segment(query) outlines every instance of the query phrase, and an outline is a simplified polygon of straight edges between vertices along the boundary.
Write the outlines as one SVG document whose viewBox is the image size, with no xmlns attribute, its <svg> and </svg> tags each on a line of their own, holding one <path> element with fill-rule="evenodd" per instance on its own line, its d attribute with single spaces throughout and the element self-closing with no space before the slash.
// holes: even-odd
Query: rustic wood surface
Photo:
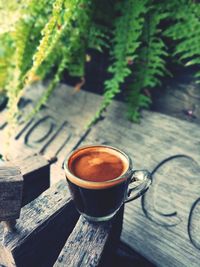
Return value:
<svg viewBox="0 0 200 267">
<path fill-rule="evenodd" d="M 2 220 L 5 227 L 5 231 L 15 231 L 16 219 L 18 219 L 21 211 L 21 207 L 32 201 L 48 188 L 49 188 L 50 184 L 50 163 L 46 160 L 40 155 L 34 155 L 27 157 L 24 156 L 20 159 L 18 158 L 14 163 L 10 162 L 4 163 L 6 162 L 1 162 L 0 172 L 2 176 L 0 180 L 0 188 L 3 190 L 0 190 L 1 201 L 0 202 L 0 221 Z M 9 180 L 5 175 L 6 170 L 10 172 Z M 17 173 L 18 180 L 16 177 L 15 173 Z M 9 213 L 13 215 L 8 216 Z M 7 216 L 4 215 L 7 214 Z"/>
<path fill-rule="evenodd" d="M 29 121 L 20 120 L 20 125 L 12 135 L 10 142 L 9 149 L 7 149 L 6 142 L 7 119 L 6 114 L 6 110 L 2 110 L 0 118 L 0 138 L 1 142 L 0 147 L 0 153 L 5 154 L 11 159 L 15 159 L 21 156 L 22 152 L 27 154 L 37 153 L 39 152 L 45 154 L 46 158 L 50 158 L 53 156 L 58 156 L 58 164 L 54 164 L 51 169 L 52 175 L 52 183 L 57 182 L 63 175 L 59 168 L 67 154 L 76 146 L 85 134 L 86 130 L 86 125 L 90 122 L 98 108 L 101 101 L 101 96 L 98 97 L 94 94 L 89 94 L 83 91 L 76 93 L 73 88 L 62 85 L 53 93 L 46 106 L 33 118 Z M 33 104 L 37 100 L 44 90 L 44 87 L 39 84 L 27 90 L 27 93 L 24 98 L 21 105 L 22 112 L 27 116 L 28 112 L 32 109 Z"/>
<path fill-rule="evenodd" d="M 196 163 L 191 159 L 182 157 L 176 158 L 162 166 L 154 175 L 152 187 L 144 197 L 126 205 L 122 235 L 121 240 L 151 261 L 157 266 L 170 267 L 198 267 L 200 260 L 200 193 L 199 173 L 200 153 L 200 129 L 197 125 L 154 112 L 143 112 L 143 118 L 140 124 L 133 124 L 126 119 L 124 113 L 125 105 L 115 101 L 108 109 L 103 120 L 99 121 L 91 130 L 86 132 L 85 126 L 93 116 L 98 107 L 101 98 L 99 96 L 81 91 L 73 95 L 73 90 L 62 85 L 60 89 L 56 90 L 47 107 L 42 110 L 32 121 L 21 125 L 20 132 L 12 139 L 12 155 L 14 156 L 23 149 L 30 151 L 41 151 L 47 155 L 55 154 L 59 158 L 58 163 L 52 167 L 53 181 L 64 179 L 61 169 L 61 164 L 66 155 L 76 146 L 84 144 L 99 143 L 113 145 L 125 150 L 133 159 L 135 169 L 141 169 L 145 168 L 152 170 L 159 162 L 167 157 L 179 154 L 185 154 L 194 159 Z M 3 115 L 0 119 L 0 139 L 6 127 L 6 122 Z"/>
<path fill-rule="evenodd" d="M 3 221 L 15 219 L 19 218 L 20 214 L 21 206 L 22 202 L 23 184 L 23 178 L 21 172 L 19 168 L 10 164 L 1 164 L 0 167 L 0 221 Z"/>
<path fill-rule="evenodd" d="M 117 248 L 119 247 L 120 243 L 120 238 L 122 230 L 123 224 L 124 210 L 124 206 L 122 206 L 116 215 L 112 220 L 111 223 L 112 223 L 112 227 L 109 233 L 109 235 L 106 244 L 104 248 L 103 247 L 101 248 L 103 251 L 100 262 L 98 266 L 101 267 L 105 267 L 107 266 L 112 267 L 116 266 L 114 259 L 116 258 Z"/>
<path fill-rule="evenodd" d="M 20 218 L 16 225 L 16 231 L 13 233 L 8 233 L 3 237 L 3 228 L 0 226 L 0 239 L 1 243 L 0 250 L 0 264 L 10 267 L 11 266 L 29 267 L 52 266 L 59 254 L 74 226 L 79 216 L 75 209 L 71 200 L 70 199 L 66 184 L 64 181 L 60 181 L 45 192 L 34 201 L 22 208 Z"/>
<path fill-rule="evenodd" d="M 39 152 L 43 152 L 46 156 L 57 155 L 60 157 L 68 153 L 79 140 L 81 135 L 85 134 L 86 125 L 90 122 L 93 117 L 93 115 L 98 109 L 101 99 L 101 97 L 96 98 L 96 94 L 89 94 L 86 92 L 75 93 L 73 88 L 61 85 L 53 94 L 44 108 L 34 118 L 29 121 L 24 122 L 22 118 L 20 121 L 20 125 L 14 134 L 13 132 L 10 141 L 10 158 L 21 155 L 21 148 L 28 153 Z M 28 90 L 21 107 L 24 114 L 27 115 L 33 104 L 44 88 L 39 85 L 37 85 Z M 5 140 L 6 136 L 5 132 L 7 125 L 6 111 L 2 111 L 0 119 L 0 136 L 1 140 Z M 4 142 L 2 142 L 1 151 L 5 148 Z M 70 146 L 66 145 L 73 139 Z M 84 113 L 84 116 L 79 116 Z"/>
<path fill-rule="evenodd" d="M 118 267 L 155 267 L 155 265 L 154 264 L 150 262 L 139 254 L 132 250 L 132 248 L 128 246 L 128 245 L 121 241 L 118 246 L 117 250 L 113 256 L 113 263 L 109 266 Z"/>
<path fill-rule="evenodd" d="M 103 250 L 102 249 L 105 245 L 108 238 L 108 235 L 111 228 L 111 222 L 101 223 L 91 223 L 86 220 L 81 216 L 77 224 L 72 233 L 69 237 L 66 244 L 62 250 L 59 256 L 57 261 L 54 265 L 54 267 L 63 267 L 67 266 L 71 267 L 82 266 L 98 266 Z"/>
<path fill-rule="evenodd" d="M 81 266 L 83 267 L 88 266 L 93 267 L 101 265 L 102 266 L 111 266 L 112 262 L 111 259 L 113 255 L 114 248 L 118 245 L 119 239 L 121 234 L 123 217 L 123 207 L 117 215 L 112 220 L 108 222 L 96 223 L 89 222 L 81 216 L 73 231 L 69 237 L 56 262 L 53 267 L 66 267 L 64 266 L 72 267 Z"/>
<path fill-rule="evenodd" d="M 170 117 L 156 113 L 144 112 L 143 118 L 140 125 L 132 124 L 123 118 L 124 105 L 116 102 L 109 108 L 106 118 L 93 128 L 85 143 L 90 143 L 94 140 L 101 140 L 102 143 L 119 147 L 126 151 L 133 159 L 135 169 L 141 169 L 145 168 L 152 170 L 162 160 L 170 156 L 178 154 L 185 154 L 193 158 L 197 163 L 188 158 L 177 158 L 165 164 L 154 176 L 153 185 L 147 194 L 142 198 L 126 205 L 124 220 L 124 226 L 121 239 L 141 254 L 153 262 L 158 266 L 199 266 L 200 258 L 200 227 L 199 199 L 200 195 L 199 170 L 200 154 L 200 128 L 196 125 Z"/>
<path fill-rule="evenodd" d="M 24 179 L 23 188 L 22 206 L 23 206 L 30 202 L 40 195 L 40 194 L 50 187 L 50 162 L 46 160 L 43 156 L 36 154 L 35 155 L 31 155 L 27 156 L 23 155 L 23 157 L 15 159 L 14 163 L 18 166 L 19 166 Z"/>
<path fill-rule="evenodd" d="M 0 206 L 0 220 L 5 221 L 9 220 L 10 221 L 5 223 L 11 231 L 15 224 L 15 219 L 19 218 L 21 207 L 32 201 L 48 188 L 49 188 L 50 184 L 50 163 L 43 156 L 39 155 L 34 155 L 26 157 L 25 158 L 25 154 L 22 158 L 18 159 L 13 162 L 2 162 L 0 166 L 0 199 L 1 197 Z"/>
<path fill-rule="evenodd" d="M 200 96 L 199 92 L 200 88 L 198 84 L 194 81 L 194 75 L 193 75 L 185 70 L 174 79 L 162 88 L 157 89 L 153 91 L 153 110 L 157 111 L 182 119 L 196 123 L 200 125 Z"/>
</svg>

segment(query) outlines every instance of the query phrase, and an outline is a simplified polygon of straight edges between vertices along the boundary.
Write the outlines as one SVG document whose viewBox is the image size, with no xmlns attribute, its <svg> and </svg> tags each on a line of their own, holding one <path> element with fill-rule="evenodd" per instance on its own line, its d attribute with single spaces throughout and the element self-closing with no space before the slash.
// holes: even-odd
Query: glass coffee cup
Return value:
<svg viewBox="0 0 200 267">
<path fill-rule="evenodd" d="M 71 153 L 64 163 L 64 166 L 66 177 L 71 195 L 76 207 L 80 214 L 90 221 L 95 221 L 97 222 L 110 220 L 115 215 L 122 205 L 139 197 L 145 193 L 151 184 L 151 176 L 149 172 L 145 170 L 133 170 L 132 166 L 132 162 L 129 156 L 125 153 L 117 148 L 105 145 L 91 145 L 87 146 L 81 147 Z"/>
</svg>

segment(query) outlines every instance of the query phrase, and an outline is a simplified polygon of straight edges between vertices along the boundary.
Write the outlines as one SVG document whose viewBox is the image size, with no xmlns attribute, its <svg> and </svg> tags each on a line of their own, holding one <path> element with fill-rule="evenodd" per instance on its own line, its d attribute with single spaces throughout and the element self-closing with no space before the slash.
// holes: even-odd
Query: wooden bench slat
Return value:
<svg viewBox="0 0 200 267">
<path fill-rule="evenodd" d="M 178 267 L 186 266 L 199 267 L 200 258 L 199 213 L 200 196 L 199 179 L 198 171 L 195 166 L 192 171 L 190 168 L 191 162 L 185 162 L 181 160 L 179 165 L 174 165 L 175 170 L 173 180 L 168 175 L 161 174 L 155 178 L 153 185 L 144 198 L 126 205 L 125 213 L 124 228 L 122 234 L 122 241 L 127 243 L 138 252 L 146 257 L 157 265 L 163 267 L 173 266 Z M 145 112 L 140 124 L 134 124 L 126 119 L 125 115 L 126 105 L 115 101 L 106 111 L 104 119 L 94 126 L 86 138 L 81 144 L 102 143 L 119 147 L 127 152 L 133 159 L 135 169 L 145 168 L 152 170 L 160 160 L 175 154 L 186 154 L 192 157 L 199 163 L 200 161 L 200 129 L 197 125 L 161 114 L 152 112 Z M 84 127 L 90 120 L 97 109 L 101 98 L 96 95 L 80 91 L 75 97 L 71 94 L 72 90 L 62 85 L 62 90 L 56 90 L 48 105 L 48 109 L 41 110 L 41 116 L 51 116 L 53 124 L 58 122 L 57 128 L 67 119 L 71 128 L 70 139 L 59 154 L 60 160 L 70 151 L 84 133 Z M 44 141 L 37 143 L 37 140 L 47 132 L 51 124 L 50 120 L 34 130 L 29 137 L 29 143 L 25 142 L 29 128 L 21 135 L 20 140 L 15 141 L 13 147 L 27 148 L 27 145 L 32 145 L 32 150 L 36 150 L 42 148 L 52 135 Z M 185 171 L 181 172 L 180 165 Z M 48 155 L 48 146 L 45 151 Z M 59 144 L 59 138 L 55 141 Z M 80 123 L 80 127 L 76 126 Z"/>
<path fill-rule="evenodd" d="M 20 169 L 17 167 L 7 163 L 7 164 L 0 165 L 0 221 L 3 220 L 3 221 L 15 219 L 19 218 L 21 206 L 23 189 L 23 177 L 22 177 Z"/>
<path fill-rule="evenodd" d="M 31 155 L 25 158 L 17 159 L 14 160 L 14 163 L 20 167 L 24 180 L 24 184 L 22 202 L 22 207 L 36 198 L 43 192 L 49 188 L 50 184 L 50 166 L 51 164 L 42 156 L 37 154 L 35 155 Z"/>
<path fill-rule="evenodd" d="M 108 238 L 111 227 L 111 222 L 100 224 L 91 223 L 82 217 L 81 216 L 78 222 L 68 239 L 58 258 L 57 262 L 54 265 L 54 267 L 62 267 L 66 266 L 70 267 L 81 266 L 97 266 L 101 257 L 105 245 Z"/>
<path fill-rule="evenodd" d="M 70 198 L 65 181 L 61 181 L 53 186 L 36 199 L 22 209 L 20 219 L 17 223 L 16 228 L 16 232 L 12 233 L 7 233 L 3 238 L 3 229 L 0 227 L 0 240 L 3 245 L 0 249 L 1 260 L 0 264 L 6 264 L 3 262 L 14 262 L 16 266 L 24 267 L 49 266 L 53 265 L 68 236 L 71 232 L 79 216 Z M 8 265 L 9 267 L 14 265 Z"/>
<path fill-rule="evenodd" d="M 62 152 L 63 153 L 58 152 L 60 156 L 65 155 L 70 152 L 72 148 L 79 139 L 79 137 L 85 130 L 85 126 L 90 122 L 97 110 L 102 98 L 101 97 L 97 98 L 95 94 L 89 94 L 83 91 L 75 92 L 74 88 L 61 84 L 54 92 L 45 106 L 32 120 L 32 122 L 22 122 L 18 128 L 16 135 L 14 134 L 10 141 L 10 146 L 8 152 L 12 159 L 21 154 L 21 151 L 25 152 L 37 153 L 42 150 L 45 150 L 45 155 L 52 154 L 52 146 L 55 152 L 60 151 L 63 146 Z M 46 88 L 39 83 L 28 89 L 23 98 L 29 103 L 23 107 L 22 110 L 26 116 L 38 98 L 38 96 Z M 59 137 L 62 136 L 62 132 L 66 132 L 66 138 L 68 134 L 74 139 L 72 146 L 70 146 L 71 138 L 63 145 L 63 142 L 59 142 Z M 4 134 L 7 126 L 2 129 L 0 127 L 0 139 L 3 141 L 6 137 Z M 67 125 L 69 130 L 67 134 L 65 126 L 60 132 L 61 125 Z M 2 118 L 6 120 L 6 111 L 4 115 L 1 112 Z M 0 152 L 4 152 L 2 147 L 0 147 Z M 84 113 L 84 117 L 80 115 Z M 37 92 L 39 92 L 37 96 Z"/>
<path fill-rule="evenodd" d="M 120 238 L 122 228 L 124 207 L 122 207 L 118 213 L 111 221 L 98 223 L 90 222 L 85 219 L 81 216 L 73 231 L 67 240 L 65 245 L 62 250 L 54 266 L 55 267 L 62 267 L 69 266 L 67 267 L 88 266 L 92 267 L 99 266 L 111 266 L 112 258 L 118 245 Z"/>
</svg>

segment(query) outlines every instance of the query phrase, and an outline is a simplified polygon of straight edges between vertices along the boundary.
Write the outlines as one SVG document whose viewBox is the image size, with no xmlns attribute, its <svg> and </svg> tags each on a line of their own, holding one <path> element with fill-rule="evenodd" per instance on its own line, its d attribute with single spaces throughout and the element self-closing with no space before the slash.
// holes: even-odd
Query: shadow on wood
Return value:
<svg viewBox="0 0 200 267">
<path fill-rule="evenodd" d="M 102 255 L 102 257 L 100 261 L 99 267 L 109 267 L 114 266 L 114 260 L 120 241 L 120 237 L 122 229 L 123 223 L 124 210 L 124 206 L 122 206 L 118 213 L 113 220 L 112 224 L 112 228 Z"/>
<path fill-rule="evenodd" d="M 42 155 L 36 154 L 35 155 L 31 155 L 24 158 L 14 160 L 15 165 L 19 166 L 23 176 L 24 180 L 23 186 L 22 207 L 36 198 L 50 186 L 50 164 Z"/>
<path fill-rule="evenodd" d="M 71 232 L 79 216 L 75 209 L 71 200 L 69 197 L 65 182 L 60 182 L 52 187 L 31 203 L 22 208 L 20 219 L 16 226 L 16 232 L 12 233 L 8 233 L 3 237 L 3 229 L 0 229 L 0 240 L 2 244 L 0 248 L 0 265 L 4 265 L 9 267 L 13 266 L 22 267 L 41 267 L 39 266 L 47 267 L 52 266 L 59 254 L 67 238 Z"/>
<path fill-rule="evenodd" d="M 133 250 L 127 245 L 121 242 L 120 243 L 116 252 L 113 257 L 113 260 L 111 265 L 108 266 L 111 267 L 156 267 L 155 265 L 151 263 L 146 259 L 144 258 L 138 253 Z"/>
<path fill-rule="evenodd" d="M 116 248 L 119 240 L 122 227 L 123 211 L 122 207 L 120 211 L 111 221 L 106 222 L 98 223 L 89 222 L 81 216 L 78 222 L 73 231 L 69 237 L 56 262 L 53 267 L 66 267 L 88 266 L 92 267 L 99 266 L 109 266 L 111 261 L 111 257 L 113 256 L 113 252 Z"/>
</svg>

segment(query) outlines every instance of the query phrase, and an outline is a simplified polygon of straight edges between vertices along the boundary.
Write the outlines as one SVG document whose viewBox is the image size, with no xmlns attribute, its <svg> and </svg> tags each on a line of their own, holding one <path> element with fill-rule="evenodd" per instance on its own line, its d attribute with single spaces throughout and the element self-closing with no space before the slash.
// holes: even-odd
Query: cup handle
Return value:
<svg viewBox="0 0 200 267">
<path fill-rule="evenodd" d="M 132 172 L 132 174 L 131 179 L 128 186 L 127 196 L 125 199 L 124 203 L 126 203 L 138 198 L 146 192 L 151 184 L 152 181 L 151 174 L 149 171 L 145 170 L 136 170 Z"/>
</svg>

